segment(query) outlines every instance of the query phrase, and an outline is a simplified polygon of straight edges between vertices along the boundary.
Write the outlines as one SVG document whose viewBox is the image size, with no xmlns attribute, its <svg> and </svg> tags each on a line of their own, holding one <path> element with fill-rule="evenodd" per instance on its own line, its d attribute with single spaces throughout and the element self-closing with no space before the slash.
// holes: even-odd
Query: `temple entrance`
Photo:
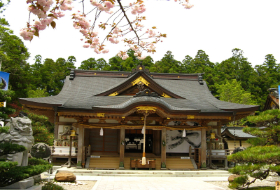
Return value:
<svg viewBox="0 0 280 190">
<path fill-rule="evenodd" d="M 89 129 L 89 145 L 91 145 L 91 152 L 106 152 L 117 153 L 119 150 L 118 142 L 119 136 L 118 130 L 112 129 L 103 129 L 104 133 L 103 136 L 100 136 L 100 128 Z"/>
<path fill-rule="evenodd" d="M 143 147 L 144 141 L 143 134 L 140 132 L 143 130 L 139 129 L 128 129 L 126 130 L 125 131 L 125 153 L 142 153 L 143 151 Z M 153 130 L 146 130 L 146 145 L 145 152 L 148 153 L 153 153 Z"/>
</svg>

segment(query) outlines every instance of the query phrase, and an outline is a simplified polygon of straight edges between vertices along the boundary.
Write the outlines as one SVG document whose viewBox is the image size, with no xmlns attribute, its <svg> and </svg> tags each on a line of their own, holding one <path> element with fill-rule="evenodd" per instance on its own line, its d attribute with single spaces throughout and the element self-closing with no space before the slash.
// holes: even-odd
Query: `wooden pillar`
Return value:
<svg viewBox="0 0 280 190">
<path fill-rule="evenodd" d="M 54 110 L 54 139 L 58 139 L 58 129 L 59 131 L 58 127 L 59 129 L 58 121 L 59 123 L 59 117 L 57 113 L 57 108 L 54 108 L 55 112 Z"/>
<path fill-rule="evenodd" d="M 221 125 L 222 127 L 221 123 L 222 122 L 217 122 L 217 135 L 221 136 Z"/>
<path fill-rule="evenodd" d="M 206 140 L 206 130 L 204 127 L 201 131 L 201 167 L 204 168 L 206 167 L 206 150 L 207 152 L 206 147 L 207 147 Z"/>
<path fill-rule="evenodd" d="M 85 131 L 84 127 L 79 125 L 78 143 L 78 149 L 77 164 L 77 168 L 82 168 L 83 156 L 84 139 L 84 131 Z"/>
<path fill-rule="evenodd" d="M 161 152 L 161 141 L 160 130 L 154 130 L 153 133 L 154 133 L 153 137 L 154 135 L 153 139 L 154 151 L 153 151 L 156 156 L 159 156 Z"/>
<path fill-rule="evenodd" d="M 92 129 L 87 129 L 89 128 L 85 129 L 84 130 L 84 146 L 88 147 L 90 144 L 90 130 Z"/>
<path fill-rule="evenodd" d="M 124 169 L 124 156 L 125 148 L 125 144 L 121 144 L 120 147 L 120 158 L 119 169 Z M 120 142 L 122 143 L 125 139 L 125 128 L 123 127 L 121 127 L 120 132 Z"/>
<path fill-rule="evenodd" d="M 162 130 L 161 145 L 161 169 L 166 169 L 166 128 L 163 128 Z"/>
</svg>

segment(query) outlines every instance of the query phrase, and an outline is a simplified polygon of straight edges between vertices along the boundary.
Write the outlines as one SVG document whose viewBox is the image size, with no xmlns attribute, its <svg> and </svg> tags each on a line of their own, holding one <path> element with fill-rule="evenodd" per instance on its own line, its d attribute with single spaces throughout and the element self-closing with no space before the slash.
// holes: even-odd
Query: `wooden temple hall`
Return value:
<svg viewBox="0 0 280 190">
<path fill-rule="evenodd" d="M 84 167 L 100 169 L 138 169 L 142 168 L 157 169 L 191 169 L 209 166 L 216 156 L 225 159 L 223 140 L 221 136 L 221 126 L 254 113 L 259 106 L 246 105 L 231 103 L 218 100 L 210 92 L 201 74 L 179 74 L 151 73 L 141 65 L 129 72 L 71 70 L 70 75 L 66 79 L 62 90 L 58 95 L 40 98 L 23 98 L 19 100 L 30 111 L 48 116 L 51 121 L 55 123 L 55 137 L 53 158 L 68 158 L 70 146 L 73 158 L 77 158 L 77 167 Z M 142 162 L 144 156 L 146 160 L 146 164 Z"/>
</svg>

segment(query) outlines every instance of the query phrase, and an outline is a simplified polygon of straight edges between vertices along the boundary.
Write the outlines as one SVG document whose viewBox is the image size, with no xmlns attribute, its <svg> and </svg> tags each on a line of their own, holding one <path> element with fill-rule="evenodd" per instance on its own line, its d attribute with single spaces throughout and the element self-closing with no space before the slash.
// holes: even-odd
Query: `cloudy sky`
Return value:
<svg viewBox="0 0 280 190">
<path fill-rule="evenodd" d="M 155 61 L 160 60 L 168 50 L 172 51 L 175 59 L 182 61 L 186 55 L 195 56 L 198 50 L 202 49 L 208 54 L 212 62 L 220 62 L 228 58 L 232 55 L 231 51 L 234 47 L 244 50 L 244 56 L 254 65 L 259 65 L 263 63 L 266 54 L 273 54 L 277 60 L 280 60 L 280 33 L 279 29 L 280 13 L 280 0 L 269 0 L 265 1 L 255 0 L 189 0 L 194 6 L 191 10 L 187 10 L 177 3 L 173 1 L 157 0 L 145 0 L 147 11 L 143 14 L 148 18 L 144 23 L 145 26 L 156 26 L 162 33 L 166 33 L 167 37 L 164 42 L 157 45 L 157 52 L 151 55 Z M 110 53 L 98 55 L 94 53 L 92 49 L 86 49 L 82 47 L 81 34 L 72 27 L 72 22 L 70 17 L 66 17 L 57 22 L 57 29 L 48 28 L 40 33 L 40 37 L 35 37 L 32 42 L 24 41 L 31 54 L 29 62 L 33 63 L 34 56 L 40 54 L 44 58 L 51 58 L 55 60 L 60 57 L 66 58 L 72 55 L 77 58 L 76 68 L 82 61 L 92 57 L 97 59 L 102 57 L 107 60 L 116 55 L 119 50 L 125 50 L 121 45 L 109 45 Z M 24 0 L 13 0 L 8 7 L 5 15 L 16 35 L 19 35 L 19 29 L 25 27 L 28 20 L 28 15 L 27 6 Z"/>
</svg>

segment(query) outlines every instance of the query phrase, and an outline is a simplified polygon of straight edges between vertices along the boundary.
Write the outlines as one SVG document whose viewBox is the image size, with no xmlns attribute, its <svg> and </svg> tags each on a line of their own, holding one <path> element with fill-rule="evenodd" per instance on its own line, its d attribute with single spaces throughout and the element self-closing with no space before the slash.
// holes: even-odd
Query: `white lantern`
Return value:
<svg viewBox="0 0 280 190">
<path fill-rule="evenodd" d="M 143 135 L 144 133 L 144 125 L 141 132 Z"/>
<path fill-rule="evenodd" d="M 182 137 L 186 137 L 186 132 L 184 128 L 183 132 Z"/>
<path fill-rule="evenodd" d="M 103 128 L 101 128 L 100 131 L 100 136 L 103 136 Z"/>
</svg>

